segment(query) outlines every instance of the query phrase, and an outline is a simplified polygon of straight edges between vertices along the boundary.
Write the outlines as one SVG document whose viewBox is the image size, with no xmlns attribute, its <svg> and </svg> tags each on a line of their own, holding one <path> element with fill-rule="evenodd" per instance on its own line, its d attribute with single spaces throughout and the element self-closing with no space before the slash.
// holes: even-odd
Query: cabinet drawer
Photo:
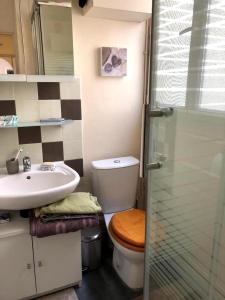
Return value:
<svg viewBox="0 0 225 300">
<path fill-rule="evenodd" d="M 0 55 L 2 55 L 13 56 L 14 54 L 13 39 L 12 35 L 2 34 L 0 34 Z"/>
</svg>

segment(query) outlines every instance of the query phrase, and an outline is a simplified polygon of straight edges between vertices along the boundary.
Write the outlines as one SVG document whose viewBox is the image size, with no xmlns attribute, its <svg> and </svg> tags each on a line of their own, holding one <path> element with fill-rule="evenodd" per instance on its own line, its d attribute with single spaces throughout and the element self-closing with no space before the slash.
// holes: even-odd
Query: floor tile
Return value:
<svg viewBox="0 0 225 300">
<path fill-rule="evenodd" d="M 138 291 L 134 291 L 128 288 L 120 279 L 114 270 L 111 262 L 113 258 L 109 257 L 104 260 L 100 268 L 96 270 L 87 272 L 83 274 L 82 287 L 80 288 L 76 288 L 76 292 L 79 300 L 108 300 L 106 299 L 115 300 L 131 300 L 143 293 Z"/>
</svg>

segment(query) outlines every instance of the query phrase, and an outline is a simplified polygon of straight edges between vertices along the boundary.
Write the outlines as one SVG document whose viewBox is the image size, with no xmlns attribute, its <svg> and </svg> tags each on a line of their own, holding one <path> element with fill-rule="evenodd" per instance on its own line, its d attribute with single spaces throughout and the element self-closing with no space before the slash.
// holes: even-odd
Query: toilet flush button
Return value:
<svg viewBox="0 0 225 300">
<path fill-rule="evenodd" d="M 120 160 L 115 160 L 112 162 L 116 163 L 120 163 Z"/>
</svg>

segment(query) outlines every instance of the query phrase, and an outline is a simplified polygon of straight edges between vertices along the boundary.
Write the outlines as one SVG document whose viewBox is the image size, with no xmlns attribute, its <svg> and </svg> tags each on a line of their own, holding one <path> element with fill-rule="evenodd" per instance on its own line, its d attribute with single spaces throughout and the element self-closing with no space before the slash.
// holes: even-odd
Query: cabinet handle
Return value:
<svg viewBox="0 0 225 300">
<path fill-rule="evenodd" d="M 42 261 L 38 261 L 38 267 L 42 267 L 43 265 Z"/>
<path fill-rule="evenodd" d="M 30 270 L 31 268 L 31 264 L 29 262 L 27 265 L 27 269 Z"/>
</svg>

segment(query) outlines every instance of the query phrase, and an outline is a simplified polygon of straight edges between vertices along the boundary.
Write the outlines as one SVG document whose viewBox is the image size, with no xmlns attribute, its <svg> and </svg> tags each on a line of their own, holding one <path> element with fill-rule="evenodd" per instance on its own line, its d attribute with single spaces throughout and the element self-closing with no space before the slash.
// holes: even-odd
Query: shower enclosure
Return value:
<svg viewBox="0 0 225 300">
<path fill-rule="evenodd" d="M 145 173 L 147 180 L 147 211 L 144 300 L 220 300 L 225 299 L 225 0 L 155 0 L 153 7 L 150 95 L 150 101 L 146 116 Z"/>
</svg>

